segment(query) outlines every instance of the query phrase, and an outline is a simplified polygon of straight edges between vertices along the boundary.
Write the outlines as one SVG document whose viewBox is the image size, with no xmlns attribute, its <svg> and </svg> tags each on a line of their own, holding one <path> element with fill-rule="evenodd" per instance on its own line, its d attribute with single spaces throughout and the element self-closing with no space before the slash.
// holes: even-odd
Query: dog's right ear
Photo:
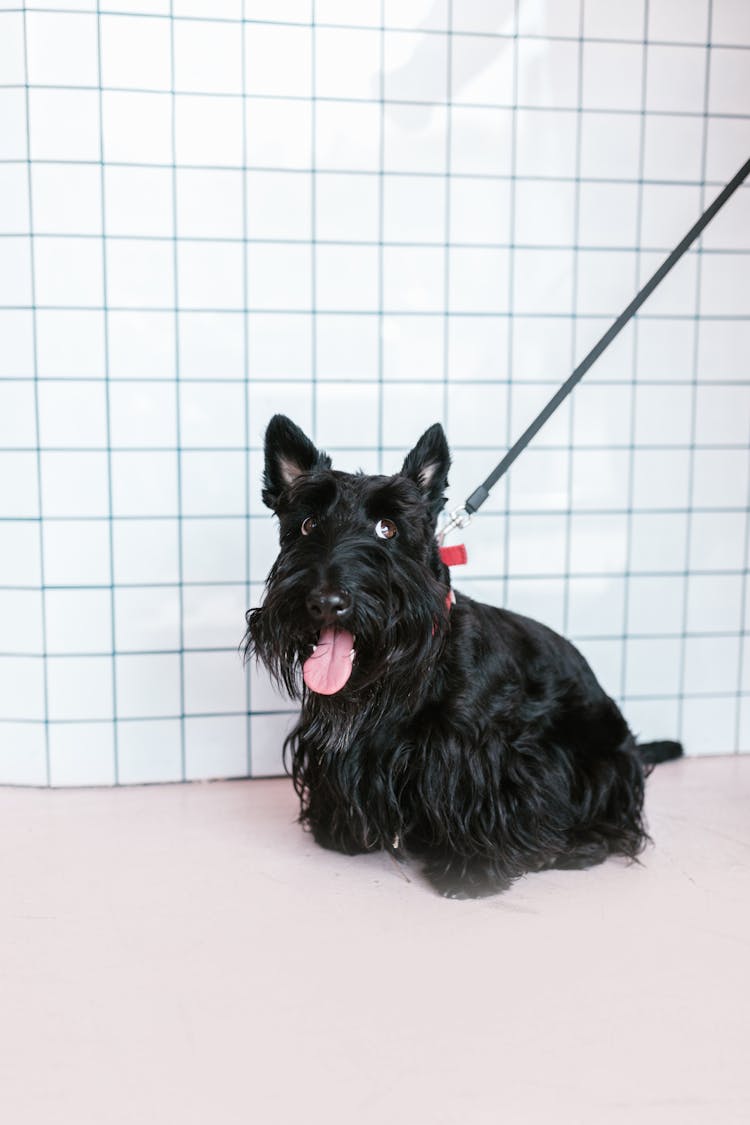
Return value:
<svg viewBox="0 0 750 1125">
<path fill-rule="evenodd" d="M 290 486 L 299 475 L 317 468 L 330 468 L 331 460 L 326 454 L 318 450 L 301 429 L 286 416 L 277 413 L 269 422 L 265 436 L 265 459 L 263 501 L 269 507 L 276 510 L 282 493 Z"/>
</svg>

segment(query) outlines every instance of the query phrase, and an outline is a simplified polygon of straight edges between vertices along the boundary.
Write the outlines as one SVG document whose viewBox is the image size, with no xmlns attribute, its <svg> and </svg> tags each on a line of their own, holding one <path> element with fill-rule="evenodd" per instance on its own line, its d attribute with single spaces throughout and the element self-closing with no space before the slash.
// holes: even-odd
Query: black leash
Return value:
<svg viewBox="0 0 750 1125">
<path fill-rule="evenodd" d="M 491 490 L 586 373 L 627 324 L 655 289 L 667 275 L 750 173 L 750 159 L 748 159 L 638 293 L 627 307 L 586 356 L 480 486 L 466 500 L 463 508 L 455 511 L 441 534 L 445 535 L 455 527 L 462 527 L 487 499 Z"/>
</svg>

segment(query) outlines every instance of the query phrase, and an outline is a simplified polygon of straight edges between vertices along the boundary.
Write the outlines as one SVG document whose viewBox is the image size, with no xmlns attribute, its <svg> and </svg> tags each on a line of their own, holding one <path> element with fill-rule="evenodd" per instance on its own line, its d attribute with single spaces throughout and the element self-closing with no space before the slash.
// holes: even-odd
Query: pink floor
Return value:
<svg viewBox="0 0 750 1125">
<path fill-rule="evenodd" d="M 689 760 L 660 767 L 649 782 L 650 824 L 656 842 L 639 868 L 612 861 L 592 871 L 533 875 L 502 896 L 478 902 L 446 901 L 434 895 L 414 869 L 406 876 L 384 855 L 348 858 L 322 851 L 294 824 L 296 805 L 290 783 L 282 780 L 108 790 L 46 791 L 0 790 L 0 950 L 0 1115 L 10 1125 L 372 1125 L 610 1125 L 730 1125 L 750 1122 L 750 757 Z"/>
</svg>

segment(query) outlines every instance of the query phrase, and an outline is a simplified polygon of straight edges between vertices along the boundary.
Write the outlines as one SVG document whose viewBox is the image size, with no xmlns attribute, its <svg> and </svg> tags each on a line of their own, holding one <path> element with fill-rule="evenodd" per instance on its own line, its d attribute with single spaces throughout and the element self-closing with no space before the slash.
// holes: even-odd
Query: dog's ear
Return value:
<svg viewBox="0 0 750 1125">
<path fill-rule="evenodd" d="M 317 468 L 330 468 L 332 460 L 324 453 L 319 451 L 299 427 L 284 415 L 278 414 L 273 416 L 267 427 L 265 437 L 265 460 L 263 500 L 268 507 L 276 510 L 281 495 L 299 475 Z"/>
<path fill-rule="evenodd" d="M 440 423 L 435 423 L 421 437 L 404 461 L 401 472 L 418 484 L 436 516 L 442 508 L 445 502 L 444 493 L 448 483 L 447 478 L 451 462 L 450 454 L 446 436 Z"/>
</svg>

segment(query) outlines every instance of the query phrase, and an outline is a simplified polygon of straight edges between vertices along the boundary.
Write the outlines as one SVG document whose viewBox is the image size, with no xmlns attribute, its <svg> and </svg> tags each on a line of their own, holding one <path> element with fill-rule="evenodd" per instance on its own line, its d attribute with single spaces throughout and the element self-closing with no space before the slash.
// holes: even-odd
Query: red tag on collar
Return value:
<svg viewBox="0 0 750 1125">
<path fill-rule="evenodd" d="M 466 547 L 462 544 L 451 546 L 441 546 L 439 549 L 440 557 L 443 563 L 449 567 L 453 566 L 466 564 L 468 560 Z"/>
</svg>

